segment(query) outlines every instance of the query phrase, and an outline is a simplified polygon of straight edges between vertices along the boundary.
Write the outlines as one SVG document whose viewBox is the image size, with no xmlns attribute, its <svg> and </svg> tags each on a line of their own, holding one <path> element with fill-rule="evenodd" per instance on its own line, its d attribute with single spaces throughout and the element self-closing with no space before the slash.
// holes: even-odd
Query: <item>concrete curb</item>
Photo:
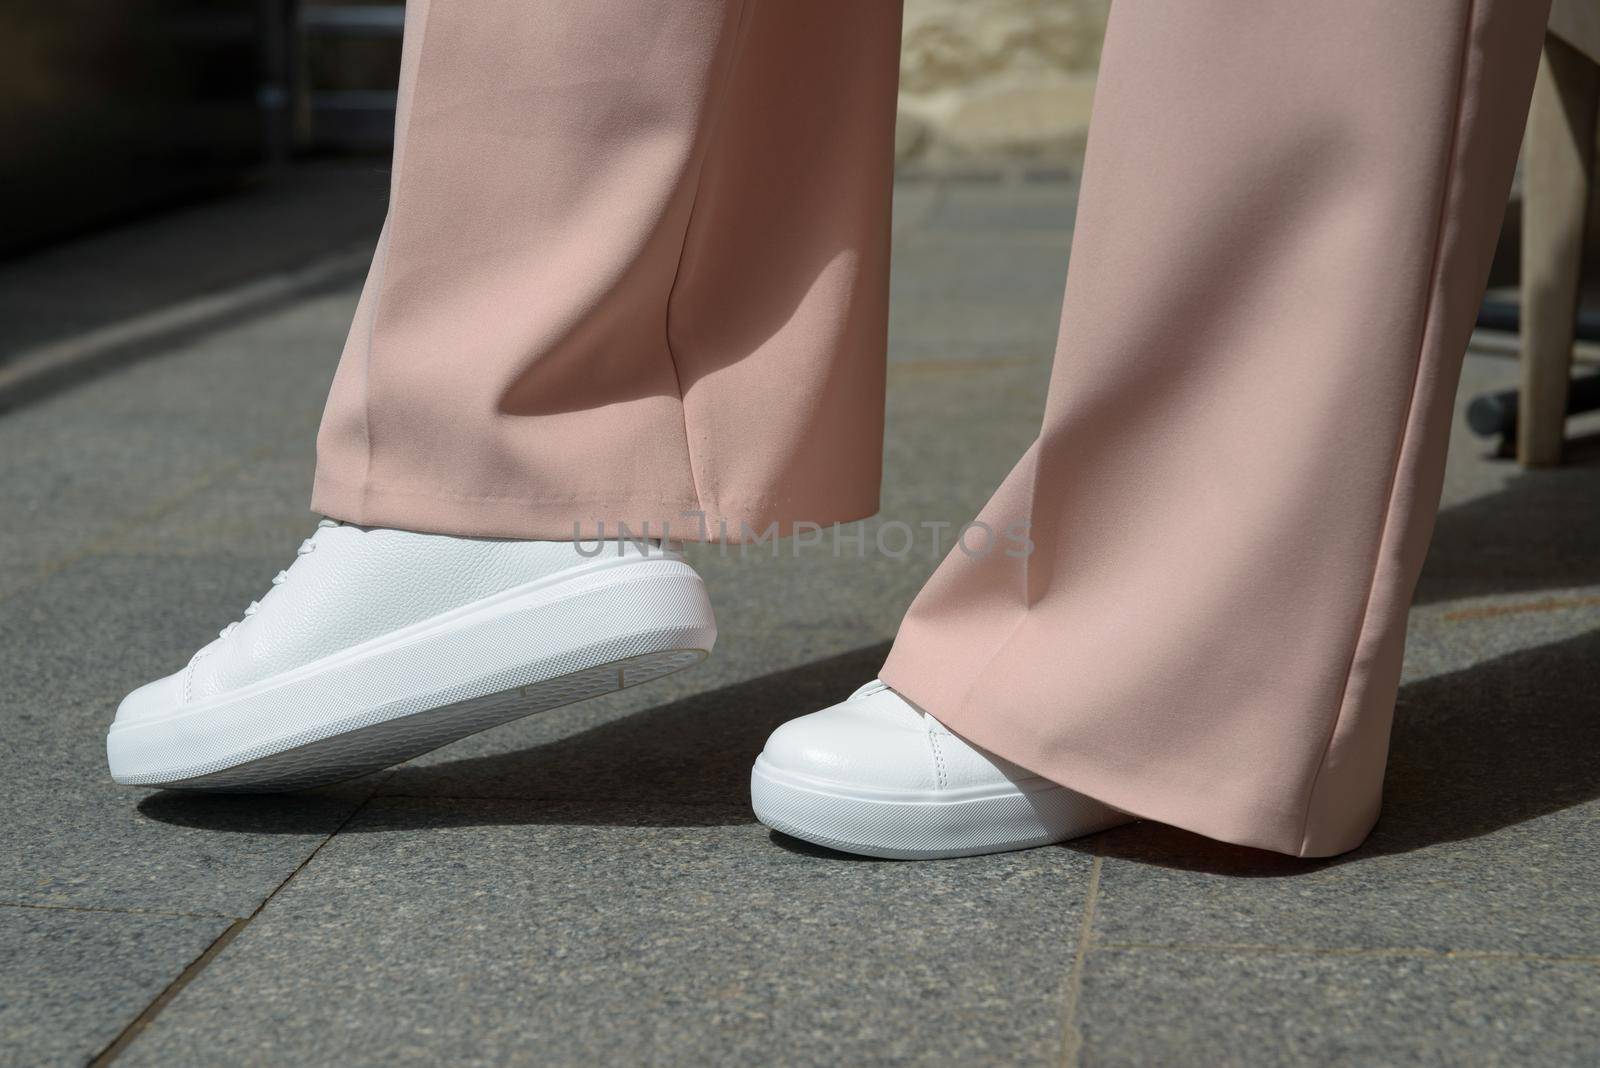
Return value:
<svg viewBox="0 0 1600 1068">
<path fill-rule="evenodd" d="M 371 247 L 365 243 L 328 255 L 298 269 L 266 275 L 246 283 L 183 301 L 21 353 L 0 364 L 0 413 L 40 399 L 100 373 L 158 353 L 190 339 L 274 309 L 291 301 L 357 281 L 364 275 L 372 254 Z"/>
</svg>

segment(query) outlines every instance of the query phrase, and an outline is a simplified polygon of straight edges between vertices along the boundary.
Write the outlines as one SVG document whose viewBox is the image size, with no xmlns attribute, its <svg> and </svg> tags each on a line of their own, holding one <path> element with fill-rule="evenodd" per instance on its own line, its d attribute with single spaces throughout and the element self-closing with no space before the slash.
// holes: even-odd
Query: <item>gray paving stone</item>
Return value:
<svg viewBox="0 0 1600 1068">
<path fill-rule="evenodd" d="M 7 743 L 0 751 L 0 801 L 9 817 L 0 823 L 0 852 L 12 859 L 0 869 L 0 902 L 162 910 L 235 916 L 248 915 L 354 808 L 368 788 L 362 783 L 282 798 L 196 798 L 118 787 L 105 768 L 104 733 L 122 696 L 134 686 L 181 667 L 188 655 L 262 590 L 279 563 L 266 561 L 92 557 L 0 603 L 0 647 L 12 650 L 0 691 L 0 722 L 6 723 Z"/>
<path fill-rule="evenodd" d="M 1155 1065 L 1321 1066 L 1424 1065 L 1464 1068 L 1468 1066 L 1590 1066 L 1600 1045 L 1600 968 L 1593 963 L 1516 960 L 1273 953 L 1187 953 L 1168 951 L 1096 949 L 1087 959 L 1076 1016 L 1083 1039 L 1081 1068 L 1148 1068 Z"/>
<path fill-rule="evenodd" d="M 1516 592 L 1414 607 L 1411 614 L 1402 679 L 1407 684 L 1466 669 L 1495 658 L 1568 641 L 1593 631 L 1600 622 L 1600 585 L 1524 593 Z"/>
<path fill-rule="evenodd" d="M 907 308 L 895 306 L 898 301 L 921 298 L 940 302 L 943 306 L 997 317 L 1001 309 L 1014 308 L 1027 322 L 1047 322 L 1053 339 L 1053 311 L 1059 310 L 1071 236 L 1067 231 L 1026 231 L 1005 240 L 980 240 L 962 235 L 910 233 L 898 241 L 894 254 L 915 263 L 915 269 L 891 275 L 891 322 L 909 332 L 937 330 L 941 325 L 958 325 L 959 316 L 953 315 L 917 320 L 902 317 Z"/>
<path fill-rule="evenodd" d="M 1393 738 L 1383 817 L 1365 846 L 1339 859 L 1311 862 L 1225 846 L 1150 824 L 1122 829 L 1097 838 L 1093 847 L 1108 854 L 1095 929 L 1109 941 L 1352 947 L 1425 947 L 1433 949 L 1600 955 L 1600 928 L 1592 893 L 1600 879 L 1600 780 L 1594 774 L 1594 754 L 1600 751 L 1600 692 L 1594 688 L 1592 668 L 1600 659 L 1600 629 L 1576 637 L 1485 661 L 1468 669 L 1409 683 L 1402 688 Z"/>
<path fill-rule="evenodd" d="M 1078 190 L 1077 181 L 1034 182 L 1011 181 L 997 182 L 949 183 L 942 186 L 943 195 L 935 211 L 930 214 L 925 225 L 931 231 L 975 231 L 993 245 L 1006 244 L 1011 232 L 1069 231 L 1073 228 Z"/>
<path fill-rule="evenodd" d="M 214 518 L 230 514 L 234 502 L 212 494 L 285 456 L 297 462 L 298 473 L 278 468 L 281 489 L 262 494 L 275 502 L 302 494 L 296 511 L 308 531 L 313 520 L 306 507 L 316 422 L 353 304 L 353 293 L 318 298 L 189 343 L 168 354 L 126 367 L 77 388 L 7 414 L 0 422 L 0 484 L 5 486 L 6 507 L 0 510 L 0 542 L 8 566 L 51 567 L 62 559 L 120 543 L 129 534 L 177 509 L 207 509 Z"/>
<path fill-rule="evenodd" d="M 0 901 L 247 915 L 352 811 L 367 789 L 363 784 L 287 799 L 190 799 L 116 787 L 104 771 L 104 731 L 123 693 L 176 668 L 264 590 L 314 524 L 306 506 L 316 419 L 355 297 L 342 292 L 219 331 L 6 415 L 0 422 L 0 480 L 8 489 L 0 529 L 8 564 L 0 591 L 0 641 L 11 651 L 0 697 L 10 743 L 0 755 L 0 795 L 14 816 L 0 827 L 0 847 L 18 860 L 0 873 Z"/>
<path fill-rule="evenodd" d="M 1600 584 L 1600 553 L 1595 552 L 1594 534 L 1600 524 L 1600 412 L 1569 419 L 1567 463 L 1555 469 L 1526 470 L 1495 454 L 1494 444 L 1472 435 L 1465 422 L 1465 409 L 1475 394 L 1517 387 L 1517 361 L 1470 353 L 1464 364 L 1441 507 L 1425 570 L 1415 597 L 1417 604 L 1440 604 L 1490 595 L 1519 594 L 1534 601 L 1543 591 Z"/>
<path fill-rule="evenodd" d="M 0 907 L 0 1016 L 0 1064 L 41 1068 L 46 1065 L 81 1065 L 110 1044 L 179 973 L 195 959 L 229 926 L 226 919 L 29 908 Z"/>
<path fill-rule="evenodd" d="M 943 191 L 938 183 L 929 182 L 917 183 L 898 182 L 894 188 L 892 208 L 892 227 L 896 234 L 921 227 L 936 208 Z"/>
<path fill-rule="evenodd" d="M 282 561 L 277 566 L 287 566 L 300 542 L 312 533 L 317 517 L 308 509 L 315 456 L 310 434 L 301 440 L 286 443 L 281 450 L 255 460 L 149 521 L 132 528 L 117 539 L 116 552 L 126 554 L 227 557 Z"/>
<path fill-rule="evenodd" d="M 1062 1008 L 1088 863 L 1072 851 L 1051 849 L 932 865 L 858 861 L 774 841 L 739 812 L 696 807 L 389 801 L 376 803 L 327 846 L 126 1052 L 125 1065 L 337 1063 L 354 1064 L 865 1064 L 972 1063 L 1055 1064 L 1063 1052 Z"/>
</svg>

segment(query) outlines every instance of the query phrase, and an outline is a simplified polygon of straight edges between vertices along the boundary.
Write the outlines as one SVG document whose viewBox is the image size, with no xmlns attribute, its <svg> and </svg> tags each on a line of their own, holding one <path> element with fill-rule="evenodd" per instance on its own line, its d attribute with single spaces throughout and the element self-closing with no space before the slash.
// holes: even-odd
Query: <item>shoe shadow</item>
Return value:
<svg viewBox="0 0 1600 1068">
<path fill-rule="evenodd" d="M 749 806 L 749 768 L 770 733 L 785 721 L 839 701 L 875 675 L 889 651 L 886 642 L 695 695 L 596 726 L 548 744 L 485 756 L 401 766 L 395 770 L 337 786 L 280 795 L 228 795 L 166 790 L 149 795 L 137 806 L 144 816 L 167 823 L 225 831 L 261 833 L 327 833 L 330 808 L 349 807 L 367 798 L 402 798 L 414 803 L 384 807 L 381 829 L 496 823 L 657 826 L 729 825 L 755 822 Z M 359 833 L 368 820 L 349 828 Z"/>
<path fill-rule="evenodd" d="M 769 732 L 783 722 L 840 699 L 876 672 L 889 648 L 881 644 L 699 694 L 605 724 L 550 744 L 488 756 L 402 767 L 388 776 L 292 795 L 232 796 L 160 791 L 138 806 L 148 818 L 183 826 L 248 833 L 327 833 L 376 787 L 382 796 L 409 799 L 384 808 L 382 819 L 354 825 L 352 831 L 514 823 L 607 826 L 705 826 L 749 823 L 748 768 Z M 1220 843 L 1158 823 L 1138 823 L 1067 843 L 1065 847 L 1149 864 L 1237 877 L 1291 877 L 1486 834 L 1600 797 L 1600 687 L 1594 682 L 1600 647 L 1600 631 L 1498 657 L 1464 670 L 1407 684 L 1399 694 L 1382 818 L 1366 844 L 1351 853 L 1324 860 L 1306 860 Z M 795 852 L 838 859 L 845 855 L 774 834 L 773 843 Z"/>
<path fill-rule="evenodd" d="M 1600 629 L 1570 639 L 1501 656 L 1463 670 L 1406 684 L 1398 696 L 1381 818 L 1368 840 L 1358 849 L 1331 859 L 1305 860 L 1216 842 L 1169 827 L 1138 823 L 1068 845 L 1109 857 L 1234 877 L 1290 877 L 1489 834 L 1600 797 Z"/>
</svg>

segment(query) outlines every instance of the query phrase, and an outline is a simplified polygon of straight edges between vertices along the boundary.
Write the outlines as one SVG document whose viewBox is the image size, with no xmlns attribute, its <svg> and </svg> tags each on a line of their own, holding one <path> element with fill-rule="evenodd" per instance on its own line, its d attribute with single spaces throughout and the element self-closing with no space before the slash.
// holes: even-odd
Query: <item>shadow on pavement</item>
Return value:
<svg viewBox="0 0 1600 1068">
<path fill-rule="evenodd" d="M 340 786 L 291 795 L 229 796 L 159 792 L 141 801 L 140 812 L 162 822 L 228 832 L 325 834 L 369 799 L 396 799 L 368 809 L 353 832 L 500 823 L 641 826 L 729 825 L 749 822 L 749 766 L 770 732 L 785 721 L 835 702 L 875 675 L 890 647 L 884 643 L 684 698 L 546 744 L 487 756 L 408 765 Z M 1341 857 L 1313 862 L 1216 842 L 1158 824 L 1140 823 L 1067 844 L 1072 848 L 1172 867 L 1243 877 L 1286 877 L 1482 835 L 1600 797 L 1600 629 L 1568 640 L 1524 650 L 1402 687 L 1398 702 L 1382 818 L 1366 845 Z M 1575 441 L 1570 464 L 1551 471 L 1518 472 L 1503 490 L 1442 512 L 1417 601 L 1435 603 L 1492 594 L 1600 584 L 1600 555 L 1592 549 L 1600 523 L 1600 435 Z M 783 848 L 824 856 L 842 856 L 780 835 L 772 839 Z"/>
<path fill-rule="evenodd" d="M 1338 857 L 1312 861 L 1218 843 L 1172 828 L 1142 824 L 1114 830 L 1072 845 L 1111 857 L 1239 877 L 1284 877 L 1477 837 L 1600 797 L 1600 689 L 1595 670 L 1600 661 L 1600 629 L 1575 638 L 1502 656 L 1459 671 L 1402 686 L 1397 705 L 1382 815 L 1371 837 L 1358 849 Z"/>
<path fill-rule="evenodd" d="M 784 722 L 842 699 L 876 674 L 889 650 L 886 642 L 696 695 L 602 724 L 560 740 L 520 750 L 429 764 L 407 764 L 390 773 L 340 786 L 287 795 L 229 795 L 160 791 L 139 803 L 142 814 L 164 822 L 223 831 L 263 833 L 327 833 L 327 807 L 350 795 L 423 799 L 427 804 L 385 807 L 381 819 L 364 820 L 351 830 L 388 830 L 409 819 L 421 826 L 498 822 L 652 826 L 721 825 L 753 822 L 749 809 L 749 769 L 771 731 Z M 537 801 L 537 806 L 483 803 L 510 799 Z"/>
<path fill-rule="evenodd" d="M 1564 465 L 1551 469 L 1515 470 L 1503 489 L 1440 511 L 1426 564 L 1414 599 L 1416 604 L 1440 604 L 1463 599 L 1525 591 L 1536 597 L 1538 591 L 1600 584 L 1600 441 L 1600 434 L 1569 440 Z"/>
<path fill-rule="evenodd" d="M 1162 825 L 1141 822 L 1067 845 L 1122 859 L 1239 877 L 1286 877 L 1485 834 L 1600 797 L 1600 688 L 1594 684 L 1600 646 L 1599 630 L 1561 642 L 1509 654 L 1466 669 L 1406 685 L 1399 696 L 1383 816 L 1367 844 L 1341 857 L 1313 862 L 1215 842 Z M 888 650 L 884 643 L 697 695 L 599 726 L 553 743 L 506 753 L 401 769 L 381 781 L 380 794 L 417 801 L 386 806 L 351 829 L 365 831 L 506 823 L 617 826 L 687 826 L 749 823 L 748 771 L 767 734 L 783 721 L 837 700 L 875 672 Z M 139 810 L 153 820 L 213 830 L 261 833 L 327 833 L 330 806 L 356 804 L 348 795 L 373 789 L 370 781 L 286 796 L 225 796 L 160 792 L 144 799 Z M 826 857 L 840 855 L 774 835 L 782 847 Z M 508 797 L 536 803 L 504 805 Z"/>
</svg>

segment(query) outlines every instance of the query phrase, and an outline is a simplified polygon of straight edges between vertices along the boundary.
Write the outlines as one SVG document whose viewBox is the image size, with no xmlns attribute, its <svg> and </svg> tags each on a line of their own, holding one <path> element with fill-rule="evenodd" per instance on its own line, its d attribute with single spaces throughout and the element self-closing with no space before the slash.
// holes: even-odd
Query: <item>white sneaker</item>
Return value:
<svg viewBox="0 0 1600 1068">
<path fill-rule="evenodd" d="M 770 828 L 807 841 L 849 852 L 897 859 L 926 859 L 966 856 L 1046 845 L 1132 821 L 1131 817 L 971 745 L 881 682 L 875 680 L 841 703 L 783 724 L 769 739 L 752 772 L 752 802 L 757 819 Z"/>
<path fill-rule="evenodd" d="M 656 678 L 702 660 L 715 643 L 715 620 L 700 577 L 677 553 L 648 544 L 544 542 L 453 537 L 346 525 L 324 520 L 268 594 L 174 674 L 139 688 L 122 701 L 106 740 L 110 771 L 118 783 L 198 789 L 285 790 L 336 781 L 387 766 L 500 723 Z"/>
</svg>

